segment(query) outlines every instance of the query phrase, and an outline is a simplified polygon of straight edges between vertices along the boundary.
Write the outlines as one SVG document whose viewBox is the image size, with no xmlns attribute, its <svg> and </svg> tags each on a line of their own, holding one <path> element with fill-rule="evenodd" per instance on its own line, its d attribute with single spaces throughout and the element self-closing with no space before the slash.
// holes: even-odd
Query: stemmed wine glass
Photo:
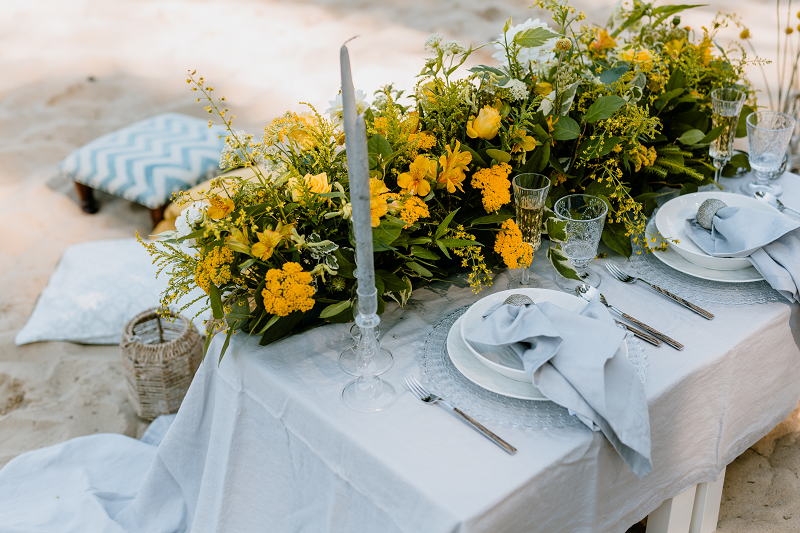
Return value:
<svg viewBox="0 0 800 533">
<path fill-rule="evenodd" d="M 601 280 L 598 274 L 588 267 L 588 263 L 596 257 L 598 245 L 600 240 L 608 207 L 602 199 L 591 195 L 576 194 L 563 197 L 557 201 L 554 207 L 554 212 L 559 219 L 566 221 L 567 240 L 562 243 L 562 250 L 576 270 L 581 281 L 567 279 L 559 275 L 555 278 L 557 285 L 565 291 L 572 293 L 583 282 L 598 288 Z"/>
<path fill-rule="evenodd" d="M 795 127 L 795 119 L 786 113 L 771 111 L 761 111 L 750 114 L 746 120 L 748 136 L 750 166 L 755 173 L 755 180 L 742 185 L 742 193 L 749 196 L 760 190 L 772 193 L 776 197 L 782 194 L 782 186 L 769 182 L 770 177 L 780 169 Z"/>
<path fill-rule="evenodd" d="M 523 241 L 531 247 L 533 252 L 537 251 L 541 244 L 541 227 L 542 217 L 548 192 L 551 184 L 549 178 L 540 174 L 530 173 L 524 173 L 516 176 L 512 179 L 516 209 L 516 221 L 522 233 Z M 522 265 L 522 272 L 521 277 L 511 279 L 508 284 L 508 289 L 519 288 L 540 288 L 541 286 L 537 281 L 530 278 L 529 265 Z"/>
<path fill-rule="evenodd" d="M 723 188 L 720 184 L 721 171 L 733 156 L 733 144 L 739 119 L 745 98 L 745 93 L 733 88 L 719 88 L 711 92 L 712 108 L 712 128 L 723 126 L 723 130 L 717 138 L 710 143 L 709 153 L 713 160 L 713 164 L 716 170 L 715 175 L 715 182 L 719 188 Z"/>
</svg>

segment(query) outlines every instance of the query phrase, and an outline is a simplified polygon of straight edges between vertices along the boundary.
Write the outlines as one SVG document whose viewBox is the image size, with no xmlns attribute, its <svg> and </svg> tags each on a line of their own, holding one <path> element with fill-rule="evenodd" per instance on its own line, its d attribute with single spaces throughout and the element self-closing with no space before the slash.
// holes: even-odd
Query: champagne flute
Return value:
<svg viewBox="0 0 800 533">
<path fill-rule="evenodd" d="M 524 173 L 516 176 L 512 179 L 516 209 L 516 221 L 521 231 L 524 243 L 530 246 L 534 252 L 540 248 L 541 242 L 541 223 L 547 195 L 551 184 L 549 178 L 540 174 L 530 173 Z M 521 288 L 540 288 L 541 286 L 537 281 L 530 278 L 529 265 L 522 265 L 522 272 L 521 277 L 511 279 L 508 284 L 508 289 Z"/>
<path fill-rule="evenodd" d="M 719 88 L 711 92 L 712 108 L 712 128 L 722 127 L 722 133 L 710 144 L 709 153 L 713 160 L 715 170 L 715 182 L 719 188 L 723 188 L 720 183 L 721 171 L 732 157 L 733 145 L 739 118 L 745 99 L 745 93 L 733 88 Z"/>
</svg>

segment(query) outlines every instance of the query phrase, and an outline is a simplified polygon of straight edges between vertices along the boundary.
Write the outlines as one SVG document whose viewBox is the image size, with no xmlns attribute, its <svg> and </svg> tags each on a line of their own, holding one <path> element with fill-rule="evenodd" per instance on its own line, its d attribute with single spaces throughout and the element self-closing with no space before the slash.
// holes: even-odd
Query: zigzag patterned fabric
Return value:
<svg viewBox="0 0 800 533">
<path fill-rule="evenodd" d="M 167 203 L 173 193 L 190 188 L 202 181 L 218 175 L 220 154 L 224 144 L 224 130 L 217 126 L 208 129 L 208 123 L 200 119 L 176 113 L 165 113 L 131 125 L 101 137 L 74 151 L 60 163 L 59 168 L 62 174 L 75 181 L 143 205 L 149 208 L 157 208 Z"/>
</svg>

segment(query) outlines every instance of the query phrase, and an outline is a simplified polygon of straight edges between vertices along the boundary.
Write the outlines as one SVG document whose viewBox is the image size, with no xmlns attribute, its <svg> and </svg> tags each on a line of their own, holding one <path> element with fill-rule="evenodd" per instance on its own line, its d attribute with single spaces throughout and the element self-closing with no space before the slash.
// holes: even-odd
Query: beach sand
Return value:
<svg viewBox="0 0 800 533">
<path fill-rule="evenodd" d="M 95 216 L 81 213 L 72 183 L 58 175 L 57 163 L 74 149 L 101 135 L 164 111 L 174 111 L 206 117 L 185 82 L 186 69 L 195 69 L 229 101 L 238 127 L 257 134 L 271 119 L 304 100 L 323 111 L 338 90 L 338 48 L 348 37 L 361 36 L 350 44 L 356 86 L 370 94 L 384 83 L 395 82 L 397 87 L 411 88 L 422 65 L 424 39 L 433 31 L 475 45 L 493 39 L 509 14 L 518 23 L 541 14 L 527 9 L 528 2 L 508 0 L 495 1 L 347 0 L 289 2 L 229 0 L 120 0 L 112 3 L 99 1 L 5 0 L 0 32 L 0 226 L 4 229 L 0 249 L 0 466 L 21 453 L 83 435 L 110 431 L 138 438 L 148 425 L 136 416 L 127 400 L 118 347 L 49 342 L 15 347 L 14 335 L 24 325 L 66 246 L 84 241 L 131 237 L 135 231 L 146 234 L 151 230 L 147 209 L 98 192 L 101 209 Z M 800 423 L 797 412 L 728 467 L 720 524 L 724 532 L 800 531 Z M 755 43 L 765 57 L 774 50 L 772 19 L 760 15 L 774 2 L 733 0 L 723 6 L 760 25 L 752 28 Z M 586 11 L 590 22 L 604 22 L 613 2 L 580 0 L 573 5 Z M 709 21 L 724 3 L 717 1 L 682 18 L 696 28 Z M 492 61 L 483 51 L 475 60 Z M 739 30 L 727 29 L 723 36 L 734 36 Z M 763 87 L 755 69 L 752 80 Z"/>
</svg>

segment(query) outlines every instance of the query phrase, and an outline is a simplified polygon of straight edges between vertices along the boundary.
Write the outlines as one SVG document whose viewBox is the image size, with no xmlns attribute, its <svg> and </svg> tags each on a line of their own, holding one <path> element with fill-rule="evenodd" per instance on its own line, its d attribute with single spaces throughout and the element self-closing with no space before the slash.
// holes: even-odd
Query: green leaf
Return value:
<svg viewBox="0 0 800 533">
<path fill-rule="evenodd" d="M 683 144 L 690 145 L 696 144 L 705 137 L 704 133 L 701 131 L 696 129 L 692 129 L 682 134 L 677 140 Z"/>
<path fill-rule="evenodd" d="M 319 316 L 321 318 L 326 318 L 331 317 L 340 313 L 351 307 L 352 303 L 350 300 L 346 300 L 330 305 L 323 309 Z"/>
<path fill-rule="evenodd" d="M 321 197 L 330 198 L 345 198 L 345 196 L 342 192 L 334 191 L 336 192 L 322 193 L 318 193 L 317 195 Z"/>
<path fill-rule="evenodd" d="M 551 241 L 558 242 L 563 242 L 567 240 L 566 225 L 567 221 L 558 219 L 554 216 L 547 218 L 545 224 L 548 236 Z"/>
<path fill-rule="evenodd" d="M 402 226 L 398 225 L 395 221 L 386 218 L 381 221 L 379 226 L 373 229 L 373 250 L 376 252 L 390 250 L 394 249 L 391 245 L 399 236 L 402 231 Z"/>
<path fill-rule="evenodd" d="M 448 259 L 452 259 L 452 258 L 449 253 L 446 246 L 441 242 L 437 240 L 436 244 Z"/>
<path fill-rule="evenodd" d="M 503 33 L 505 34 L 508 30 L 509 29 L 512 22 L 512 17 L 509 17 L 505 23 L 503 27 Z"/>
<path fill-rule="evenodd" d="M 375 270 L 376 277 L 378 277 L 383 281 L 386 291 L 393 291 L 404 290 L 406 286 L 402 279 L 390 272 L 383 270 Z"/>
<path fill-rule="evenodd" d="M 685 77 L 683 73 L 680 69 L 676 69 L 669 78 L 666 88 L 667 91 L 672 91 L 676 89 L 685 87 Z"/>
<path fill-rule="evenodd" d="M 531 154 L 527 162 L 521 171 L 526 172 L 540 173 L 546 167 L 549 162 L 550 156 L 550 142 L 545 142 L 541 145 L 536 147 Z"/>
<path fill-rule="evenodd" d="M 234 327 L 228 327 L 228 328 L 225 340 L 221 349 L 220 357 L 219 358 L 218 365 L 220 364 L 226 352 L 230 342 L 231 337 L 234 331 Z"/>
<path fill-rule="evenodd" d="M 744 105 L 739 117 L 735 137 L 738 138 L 747 136 L 747 132 L 746 121 L 747 117 L 754 112 L 753 108 L 747 105 Z"/>
<path fill-rule="evenodd" d="M 554 130 L 552 135 L 553 139 L 561 141 L 574 139 L 580 137 L 580 127 L 576 121 L 568 116 L 562 116 L 553 124 Z"/>
<path fill-rule="evenodd" d="M 491 214 L 474 219 L 470 224 L 470 226 L 474 226 L 478 225 L 489 224 L 501 223 L 513 217 L 513 215 L 509 214 Z"/>
<path fill-rule="evenodd" d="M 266 323 L 258 332 L 254 332 L 255 335 L 262 335 L 281 318 L 279 315 L 272 315 L 271 317 Z"/>
<path fill-rule="evenodd" d="M 697 7 L 704 7 L 708 5 L 666 5 L 655 8 L 652 12 L 653 15 L 660 15 L 651 25 L 654 28 L 658 26 L 669 17 L 684 10 Z"/>
<path fill-rule="evenodd" d="M 405 263 L 406 266 L 415 272 L 420 276 L 429 278 L 434 277 L 432 273 L 424 267 L 418 263 L 414 261 L 409 261 Z"/>
<path fill-rule="evenodd" d="M 424 259 L 433 260 L 437 260 L 441 258 L 438 255 L 426 248 L 418 246 L 412 245 L 411 248 L 411 255 L 415 257 Z"/>
<path fill-rule="evenodd" d="M 698 187 L 695 183 L 685 183 L 681 184 L 681 188 L 680 195 L 682 195 L 694 193 L 698 191 Z"/>
<path fill-rule="evenodd" d="M 304 313 L 296 311 L 286 316 L 282 317 L 278 317 L 278 319 L 262 336 L 259 342 L 262 346 L 267 345 L 283 337 L 298 325 L 299 325 L 303 318 Z"/>
<path fill-rule="evenodd" d="M 619 96 L 613 95 L 604 96 L 595 101 L 588 109 L 584 116 L 584 120 L 588 123 L 592 123 L 610 118 L 615 112 L 627 103 L 624 99 Z"/>
<path fill-rule="evenodd" d="M 536 28 L 531 28 L 523 32 L 516 34 L 513 40 L 514 43 L 523 48 L 528 47 L 533 48 L 541 46 L 551 39 L 558 37 L 560 35 L 540 27 Z"/>
<path fill-rule="evenodd" d="M 375 134 L 369 139 L 368 146 L 368 152 L 371 154 L 379 154 L 384 160 L 392 154 L 392 148 L 388 141 L 380 134 Z"/>
<path fill-rule="evenodd" d="M 500 162 L 506 163 L 511 160 L 511 155 L 501 150 L 495 149 L 486 149 L 486 154 Z"/>
<path fill-rule="evenodd" d="M 213 317 L 218 320 L 222 319 L 224 316 L 224 312 L 219 289 L 213 284 L 209 284 L 209 294 Z"/>
<path fill-rule="evenodd" d="M 249 268 L 254 264 L 255 264 L 256 260 L 255 258 L 252 258 L 245 261 L 239 265 L 239 272 L 243 272 Z"/>
<path fill-rule="evenodd" d="M 603 71 L 599 76 L 600 81 L 606 85 L 611 84 L 615 82 L 623 75 L 628 71 L 630 65 L 625 64 Z"/>
<path fill-rule="evenodd" d="M 558 273 L 562 276 L 568 279 L 572 279 L 578 281 L 582 281 L 569 260 L 563 253 L 558 245 L 554 247 L 552 246 L 547 248 L 546 256 Z"/>
<path fill-rule="evenodd" d="M 470 246 L 483 246 L 481 242 L 465 239 L 440 239 L 436 240 L 449 248 L 465 247 Z"/>
<path fill-rule="evenodd" d="M 402 281 L 405 286 L 403 290 L 396 291 L 391 293 L 386 294 L 393 299 L 402 307 L 406 304 L 410 297 L 411 296 L 413 287 L 410 278 L 407 276 L 403 276 Z"/>
<path fill-rule="evenodd" d="M 620 254 L 629 258 L 632 252 L 632 247 L 630 237 L 626 235 L 627 231 L 623 223 L 606 223 L 602 235 L 602 240 L 605 245 Z"/>
<path fill-rule="evenodd" d="M 699 144 L 707 144 L 718 138 L 722 132 L 725 126 L 719 126 L 714 128 L 707 133 L 699 142 Z"/>
<path fill-rule="evenodd" d="M 460 208 L 457 208 L 448 215 L 440 224 L 437 229 L 434 238 L 438 240 L 445 232 L 453 218 Z"/>
</svg>

